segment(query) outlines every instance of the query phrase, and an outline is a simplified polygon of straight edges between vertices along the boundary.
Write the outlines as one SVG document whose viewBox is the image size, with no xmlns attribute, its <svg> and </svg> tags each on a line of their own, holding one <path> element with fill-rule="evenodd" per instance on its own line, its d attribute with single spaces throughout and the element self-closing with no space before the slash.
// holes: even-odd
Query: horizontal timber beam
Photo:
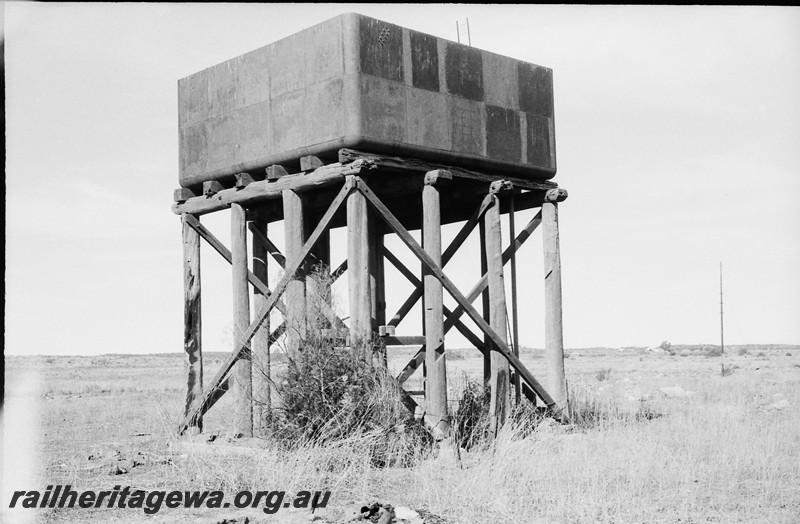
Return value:
<svg viewBox="0 0 800 524">
<path fill-rule="evenodd" d="M 523 189 L 538 189 L 547 190 L 557 188 L 557 184 L 547 181 L 539 181 L 515 177 L 491 175 L 484 173 L 437 163 L 424 161 L 418 159 L 380 155 L 348 149 L 339 149 L 339 162 L 343 163 L 361 160 L 369 160 L 375 163 L 377 168 L 389 168 L 406 171 L 427 172 L 437 170 L 445 170 L 450 171 L 453 177 L 491 182 L 501 178 L 509 180 L 516 187 Z"/>
<path fill-rule="evenodd" d="M 209 197 L 201 196 L 192 198 L 173 204 L 172 211 L 177 214 L 189 213 L 195 215 L 203 215 L 228 208 L 234 202 L 244 206 L 262 201 L 281 198 L 284 190 L 290 190 L 301 193 L 341 183 L 345 176 L 364 173 L 374 168 L 374 163 L 368 160 L 361 160 L 345 165 L 338 163 L 327 165 L 308 173 L 301 173 L 284 176 L 274 180 L 255 181 L 240 189 L 234 188 L 220 190 Z"/>
</svg>

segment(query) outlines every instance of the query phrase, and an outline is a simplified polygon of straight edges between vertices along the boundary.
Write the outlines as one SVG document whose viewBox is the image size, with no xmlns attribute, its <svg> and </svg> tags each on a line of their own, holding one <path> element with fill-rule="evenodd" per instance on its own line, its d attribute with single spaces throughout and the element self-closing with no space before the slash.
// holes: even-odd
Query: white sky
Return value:
<svg viewBox="0 0 800 524">
<path fill-rule="evenodd" d="M 6 88 L 6 353 L 11 354 L 73 354 L 182 351 L 182 269 L 179 219 L 170 210 L 178 163 L 177 80 L 349 10 L 455 41 L 455 21 L 469 17 L 473 46 L 554 68 L 558 171 L 555 180 L 571 194 L 560 208 L 566 347 L 656 345 L 666 339 L 674 343 L 717 343 L 719 339 L 718 263 L 725 263 L 726 343 L 800 343 L 800 9 L 752 7 L 638 7 L 429 5 L 41 4 L 12 2 L 4 5 Z M 230 282 L 225 263 L 204 247 L 204 350 L 229 350 Z M 520 254 L 521 335 L 523 345 L 542 346 L 541 237 L 534 236 Z M 447 272 L 467 290 L 476 278 L 474 251 L 453 261 Z M 202 220 L 226 243 L 229 236 L 226 212 Z M 392 287 L 395 305 L 404 299 L 405 287 Z M 413 322 L 398 332 L 419 335 Z M 464 345 L 460 338 L 447 337 L 449 346 Z M 334 264 L 344 255 L 336 243 Z"/>
</svg>

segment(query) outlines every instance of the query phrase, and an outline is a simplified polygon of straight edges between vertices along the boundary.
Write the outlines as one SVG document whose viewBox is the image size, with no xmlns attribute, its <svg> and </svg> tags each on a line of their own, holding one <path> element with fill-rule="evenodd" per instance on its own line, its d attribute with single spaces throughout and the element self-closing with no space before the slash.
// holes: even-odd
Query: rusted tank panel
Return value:
<svg viewBox="0 0 800 524">
<path fill-rule="evenodd" d="M 346 147 L 375 153 L 414 157 L 458 166 L 537 179 L 550 179 L 556 172 L 553 108 L 552 70 L 418 32 L 356 14 L 345 14 L 266 46 L 179 80 L 180 185 L 193 188 L 207 180 L 228 180 L 241 171 L 263 174 L 263 168 L 272 164 L 292 164 L 305 154 L 333 158 L 339 148 Z"/>
</svg>

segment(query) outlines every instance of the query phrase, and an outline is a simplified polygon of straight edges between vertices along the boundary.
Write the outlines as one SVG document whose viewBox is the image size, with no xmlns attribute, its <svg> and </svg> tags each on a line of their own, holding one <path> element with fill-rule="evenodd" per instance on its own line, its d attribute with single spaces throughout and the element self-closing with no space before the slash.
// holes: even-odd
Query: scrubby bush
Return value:
<svg viewBox="0 0 800 524">
<path fill-rule="evenodd" d="M 738 347 L 737 354 L 740 356 L 744 355 L 748 353 L 748 349 L 745 347 L 740 347 L 739 349 Z"/>
<path fill-rule="evenodd" d="M 595 376 L 598 381 L 604 381 L 609 379 L 612 370 L 609 368 L 605 368 L 598 371 Z"/>
<path fill-rule="evenodd" d="M 381 357 L 382 344 L 371 344 L 367 349 L 367 355 L 352 351 L 347 344 L 347 331 L 344 327 L 337 329 L 323 316 L 323 300 L 332 309 L 327 269 L 323 266 L 315 269 L 312 276 L 317 282 L 318 296 L 308 295 L 308 300 L 317 300 L 308 307 L 310 313 L 300 350 L 293 355 L 285 351 L 286 370 L 273 382 L 278 402 L 273 414 L 271 433 L 275 440 L 289 446 L 307 443 L 322 444 L 368 433 L 378 434 L 373 455 L 377 466 L 396 462 L 397 456 L 407 456 L 427 439 L 403 401 L 409 399 L 395 379 L 388 374 Z"/>
<path fill-rule="evenodd" d="M 490 395 L 490 389 L 481 382 L 467 378 L 465 386 L 452 420 L 452 427 L 455 441 L 459 447 L 468 449 L 486 442 L 490 434 L 490 419 L 489 415 Z"/>
</svg>

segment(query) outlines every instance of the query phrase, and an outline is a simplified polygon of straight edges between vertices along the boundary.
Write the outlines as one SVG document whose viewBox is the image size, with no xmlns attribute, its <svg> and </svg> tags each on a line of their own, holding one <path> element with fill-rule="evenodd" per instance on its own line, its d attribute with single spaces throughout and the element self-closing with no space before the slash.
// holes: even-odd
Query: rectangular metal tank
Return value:
<svg viewBox="0 0 800 524">
<path fill-rule="evenodd" d="M 443 39 L 356 14 L 344 14 L 276 42 L 179 80 L 180 185 L 193 188 L 209 180 L 229 181 L 239 171 L 260 174 L 270 164 L 291 165 L 305 154 L 334 159 L 337 150 L 344 147 L 376 153 L 412 157 L 471 169 L 535 179 L 550 179 L 556 174 L 552 70 Z"/>
</svg>

